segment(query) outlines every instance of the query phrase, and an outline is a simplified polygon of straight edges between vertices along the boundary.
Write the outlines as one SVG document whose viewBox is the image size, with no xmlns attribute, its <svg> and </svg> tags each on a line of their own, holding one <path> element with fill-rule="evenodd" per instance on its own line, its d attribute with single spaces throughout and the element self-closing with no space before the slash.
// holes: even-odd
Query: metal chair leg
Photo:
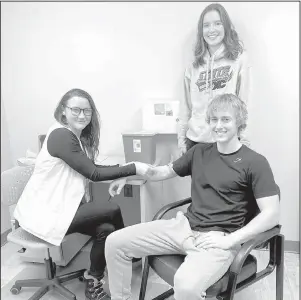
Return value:
<svg viewBox="0 0 301 300">
<path fill-rule="evenodd" d="M 143 271 L 141 284 L 139 296 L 139 300 L 143 300 L 145 299 L 145 295 L 146 291 L 147 283 L 149 272 L 149 268 L 150 268 L 149 264 L 149 260 L 147 256 L 145 259 Z"/>
<path fill-rule="evenodd" d="M 46 268 L 46 277 L 49 279 L 53 279 L 56 273 L 56 267 L 55 262 L 54 264 L 51 257 L 48 259 L 44 259 L 44 264 Z"/>
<path fill-rule="evenodd" d="M 45 285 L 45 281 L 47 281 L 47 279 L 27 279 L 23 280 L 17 280 L 14 285 L 14 286 L 19 287 L 41 287 Z"/>
<path fill-rule="evenodd" d="M 62 295 L 68 299 L 72 300 L 76 300 L 76 298 L 75 294 L 74 294 L 67 289 L 63 286 L 59 284 L 55 284 L 54 286 L 57 291 Z"/>
<path fill-rule="evenodd" d="M 229 278 L 227 290 L 225 297 L 223 294 L 222 298 L 224 300 L 233 300 L 236 288 L 237 280 L 237 274 L 230 272 L 229 274 Z M 217 295 L 217 299 L 220 299 L 221 299 L 221 297 L 219 298 Z"/>
<path fill-rule="evenodd" d="M 174 294 L 174 291 L 172 287 L 170 290 L 169 288 L 169 290 L 154 298 L 151 300 L 164 300 Z"/>
<path fill-rule="evenodd" d="M 43 286 L 31 296 L 28 300 L 37 300 L 41 299 L 43 295 L 44 295 L 49 291 L 50 287 L 48 285 L 44 285 L 46 286 Z"/>
<path fill-rule="evenodd" d="M 280 234 L 280 235 L 277 236 L 276 245 L 276 293 L 276 300 L 283 300 L 283 287 L 284 263 L 284 236 Z"/>
<path fill-rule="evenodd" d="M 56 277 L 60 283 L 62 283 L 73 279 L 78 278 L 84 275 L 85 269 L 80 270 L 76 271 L 66 274 L 62 275 L 60 275 Z"/>
</svg>

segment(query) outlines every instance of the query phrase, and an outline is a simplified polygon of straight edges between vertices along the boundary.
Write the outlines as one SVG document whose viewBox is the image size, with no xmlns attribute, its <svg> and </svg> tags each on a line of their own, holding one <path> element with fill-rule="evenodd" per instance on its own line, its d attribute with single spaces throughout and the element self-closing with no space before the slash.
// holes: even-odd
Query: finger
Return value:
<svg viewBox="0 0 301 300">
<path fill-rule="evenodd" d="M 212 242 L 209 242 L 202 244 L 202 246 L 199 246 L 204 249 L 213 248 L 215 245 L 216 244 Z"/>
<path fill-rule="evenodd" d="M 120 195 L 118 194 L 120 194 L 123 187 L 124 186 L 119 186 L 118 190 L 117 188 L 116 194 Z"/>
<path fill-rule="evenodd" d="M 209 237 L 216 237 L 216 232 L 212 231 L 208 231 L 210 232 L 206 232 L 204 235 L 204 236 Z"/>
<path fill-rule="evenodd" d="M 108 191 L 111 196 L 113 196 L 113 185 L 112 187 L 110 184 L 109 189 Z"/>
<path fill-rule="evenodd" d="M 121 187 L 122 189 L 122 185 L 119 184 L 121 183 L 115 182 L 112 186 L 112 190 L 111 188 L 113 196 L 115 196 L 117 194 L 118 188 L 120 188 Z"/>
<path fill-rule="evenodd" d="M 115 196 L 115 192 L 113 190 L 109 190 L 109 193 L 111 197 L 114 197 Z"/>
<path fill-rule="evenodd" d="M 200 247 L 204 247 L 202 246 L 209 244 L 207 243 L 212 243 L 213 242 L 211 238 L 209 237 L 205 237 L 207 238 L 202 238 L 202 239 L 198 241 L 198 244 Z"/>
<path fill-rule="evenodd" d="M 195 245 L 198 247 L 200 247 L 207 242 L 209 241 L 206 240 L 200 239 L 195 241 Z"/>
<path fill-rule="evenodd" d="M 206 242 L 210 240 L 212 238 L 210 236 L 206 236 L 204 235 L 199 237 L 198 236 L 197 240 L 199 243 Z"/>
<path fill-rule="evenodd" d="M 209 244 L 202 247 L 202 248 L 206 250 L 210 249 L 211 248 L 216 248 L 213 244 Z"/>
<path fill-rule="evenodd" d="M 200 242 L 196 240 L 194 243 L 194 244 L 197 248 L 198 246 L 199 248 Z"/>
</svg>

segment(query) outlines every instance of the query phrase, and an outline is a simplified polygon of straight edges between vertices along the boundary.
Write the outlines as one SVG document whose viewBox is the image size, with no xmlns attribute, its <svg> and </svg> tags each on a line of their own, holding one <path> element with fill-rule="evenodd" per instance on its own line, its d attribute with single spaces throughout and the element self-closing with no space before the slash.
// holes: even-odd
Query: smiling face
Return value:
<svg viewBox="0 0 301 300">
<path fill-rule="evenodd" d="M 216 10 L 213 10 L 208 12 L 204 15 L 203 24 L 203 37 L 205 41 L 208 45 L 209 49 L 213 51 L 214 52 L 220 47 L 223 41 L 225 34 L 225 30 L 219 14 Z"/>
<path fill-rule="evenodd" d="M 75 96 L 71 98 L 70 98 L 67 102 L 63 109 L 64 109 L 63 114 L 65 115 L 67 123 L 70 129 L 79 137 L 82 131 L 91 121 L 92 115 L 89 115 L 92 113 L 91 106 L 89 102 L 86 98 Z"/>
<path fill-rule="evenodd" d="M 231 141 L 238 140 L 238 125 L 236 120 L 236 116 L 234 111 L 232 107 L 227 109 L 222 109 L 214 111 L 213 110 L 209 119 L 209 123 L 212 133 L 213 136 L 217 143 L 224 144 L 230 143 Z"/>
</svg>

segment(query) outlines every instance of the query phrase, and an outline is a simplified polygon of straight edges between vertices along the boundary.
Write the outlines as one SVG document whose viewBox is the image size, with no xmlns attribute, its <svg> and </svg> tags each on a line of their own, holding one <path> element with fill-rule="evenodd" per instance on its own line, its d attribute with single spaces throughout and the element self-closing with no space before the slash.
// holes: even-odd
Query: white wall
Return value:
<svg viewBox="0 0 301 300">
<path fill-rule="evenodd" d="M 6 115 L 3 103 L 1 100 L 1 172 L 2 172 L 12 167 L 13 165 L 11 154 L 11 149 L 8 130 L 8 126 L 6 120 Z M 10 228 L 10 218 L 8 206 L 3 205 L 1 201 L 1 234 Z M 1 196 L 2 198 L 2 193 Z"/>
<path fill-rule="evenodd" d="M 45 132 L 53 120 L 52 113 L 61 96 L 68 90 L 74 87 L 86 89 L 94 97 L 102 118 L 101 141 L 100 150 L 102 154 L 123 154 L 121 132 L 130 129 L 140 129 L 142 121 L 140 111 L 143 104 L 148 98 L 159 98 L 180 99 L 182 95 L 182 84 L 184 68 L 191 58 L 198 18 L 202 10 L 208 3 L 196 2 L 140 2 L 86 3 L 82 2 L 22 3 L 2 3 L 1 18 L 1 44 L 2 92 L 11 142 L 12 160 L 25 155 L 27 147 L 37 151 L 37 135 Z M 299 240 L 298 224 L 299 212 L 299 113 L 299 77 L 299 48 L 298 3 L 272 2 L 268 3 L 252 2 L 248 3 L 226 2 L 225 6 L 250 55 L 253 65 L 253 93 L 250 117 L 250 136 L 254 148 L 268 158 L 282 192 L 282 217 L 283 231 L 287 240 Z"/>
</svg>

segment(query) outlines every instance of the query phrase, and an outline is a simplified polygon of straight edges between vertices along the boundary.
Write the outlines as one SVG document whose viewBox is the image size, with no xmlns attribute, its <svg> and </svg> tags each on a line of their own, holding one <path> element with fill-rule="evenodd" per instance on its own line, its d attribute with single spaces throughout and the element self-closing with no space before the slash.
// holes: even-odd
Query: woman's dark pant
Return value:
<svg viewBox="0 0 301 300">
<path fill-rule="evenodd" d="M 124 228 L 124 224 L 120 208 L 116 203 L 108 202 L 102 203 L 94 200 L 94 201 L 80 205 L 68 230 L 66 234 L 68 234 L 76 232 L 92 236 L 94 240 L 90 255 L 90 260 L 91 264 L 90 269 L 90 275 L 101 278 L 103 275 L 106 264 L 104 252 L 105 245 L 105 241 L 108 235 L 114 231 Z"/>
</svg>

